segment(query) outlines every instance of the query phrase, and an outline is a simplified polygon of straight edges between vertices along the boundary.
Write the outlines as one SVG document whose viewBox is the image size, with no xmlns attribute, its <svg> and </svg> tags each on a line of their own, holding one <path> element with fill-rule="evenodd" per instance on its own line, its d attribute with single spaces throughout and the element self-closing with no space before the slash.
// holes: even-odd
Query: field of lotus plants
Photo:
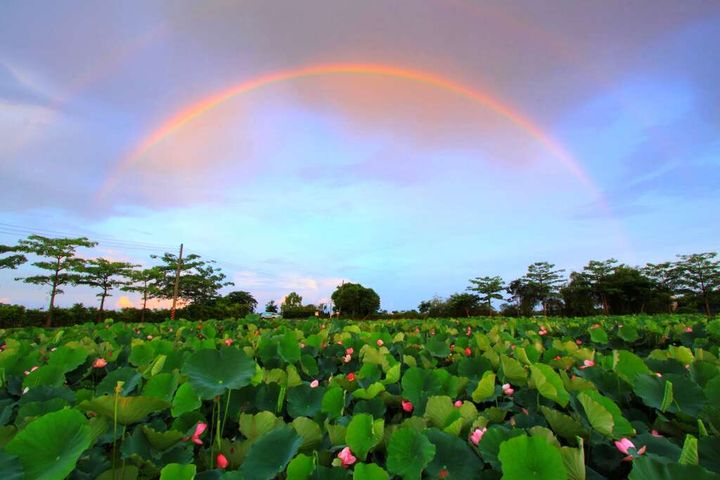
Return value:
<svg viewBox="0 0 720 480">
<path fill-rule="evenodd" d="M 609 478 L 643 480 L 720 478 L 720 321 L 693 316 L 668 315 L 569 319 L 485 318 L 375 321 L 316 320 L 298 321 L 247 319 L 202 322 L 170 321 L 159 324 L 90 324 L 54 330 L 34 328 L 0 331 L 0 479 L 229 479 L 438 479 L 575 480 Z"/>
</svg>

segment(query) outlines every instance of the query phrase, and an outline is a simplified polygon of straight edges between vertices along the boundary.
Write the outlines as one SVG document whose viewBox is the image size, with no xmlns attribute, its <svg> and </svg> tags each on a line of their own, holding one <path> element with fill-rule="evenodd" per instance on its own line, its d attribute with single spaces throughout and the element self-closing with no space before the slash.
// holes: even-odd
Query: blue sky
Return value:
<svg viewBox="0 0 720 480">
<path fill-rule="evenodd" d="M 519 277 L 533 261 L 547 260 L 569 270 L 581 268 L 588 260 L 614 257 L 631 264 L 672 259 L 675 254 L 718 250 L 720 187 L 720 51 L 709 47 L 720 44 L 720 5 L 714 2 L 476 2 L 469 0 L 408 2 L 252 1 L 125 2 L 121 3 L 5 1 L 0 9 L 0 243 L 11 243 L 31 231 L 86 235 L 101 241 L 98 249 L 84 253 L 150 264 L 149 256 L 184 242 L 187 250 L 217 261 L 238 289 L 249 290 L 263 303 L 296 290 L 309 302 L 325 301 L 340 281 L 358 281 L 377 290 L 386 309 L 414 308 L 423 299 L 464 290 L 471 276 L 500 274 L 507 280 Z M 269 85 L 223 103 L 163 139 L 130 167 L 117 173 L 117 165 L 169 118 L 193 103 L 246 80 L 278 71 L 328 63 L 371 63 L 422 71 L 490 94 L 530 120 L 572 155 L 595 186 L 584 184 L 536 139 L 493 111 L 444 90 L 395 78 L 342 76 L 305 78 Z M 33 270 L 27 266 L 17 272 L 0 272 L 0 301 L 44 306 L 45 291 L 11 280 Z M 69 287 L 58 303 L 95 302 L 92 291 Z M 113 174 L 113 188 L 102 197 L 97 192 Z"/>
</svg>

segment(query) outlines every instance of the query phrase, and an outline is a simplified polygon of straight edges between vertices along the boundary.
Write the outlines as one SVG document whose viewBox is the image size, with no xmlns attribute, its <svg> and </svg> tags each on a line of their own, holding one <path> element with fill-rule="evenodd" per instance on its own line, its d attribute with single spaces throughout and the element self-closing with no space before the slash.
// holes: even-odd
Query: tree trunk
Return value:
<svg viewBox="0 0 720 480">
<path fill-rule="evenodd" d="M 706 314 L 709 318 L 711 316 L 710 312 L 709 299 L 707 294 L 705 293 L 703 294 L 705 309 Z"/>
<path fill-rule="evenodd" d="M 96 323 L 98 323 L 102 322 L 103 318 L 104 303 L 107 295 L 105 290 L 104 290 L 102 295 L 101 296 L 101 300 L 99 310 L 96 321 Z"/>
<path fill-rule="evenodd" d="M 47 316 L 46 317 L 45 328 L 51 328 L 52 324 L 54 305 L 54 299 L 56 295 L 56 290 L 57 288 L 55 284 L 53 284 Z"/>
<path fill-rule="evenodd" d="M 141 317 L 140 321 L 144 323 L 144 320 L 148 295 L 147 289 L 145 289 L 143 293 L 143 304 L 141 312 Z"/>
<path fill-rule="evenodd" d="M 57 290 L 59 273 L 60 269 L 61 257 L 57 257 L 56 270 L 53 279 L 53 284 L 51 294 L 50 302 L 47 317 L 45 327 L 48 328 L 52 327 L 52 323 L 54 307 L 54 299 L 56 295 Z"/>
</svg>

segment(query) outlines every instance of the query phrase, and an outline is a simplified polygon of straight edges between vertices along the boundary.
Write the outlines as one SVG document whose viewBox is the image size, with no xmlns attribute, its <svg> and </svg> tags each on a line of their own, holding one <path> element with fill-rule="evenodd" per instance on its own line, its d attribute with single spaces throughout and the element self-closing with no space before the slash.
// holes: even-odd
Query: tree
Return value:
<svg viewBox="0 0 720 480">
<path fill-rule="evenodd" d="M 673 296 L 678 287 L 678 271 L 675 264 L 671 262 L 664 262 L 657 264 L 648 263 L 642 269 L 642 273 L 654 283 L 654 296 L 656 301 L 659 300 L 663 302 L 667 309 L 668 313 L 672 313 L 673 309 Z"/>
<path fill-rule="evenodd" d="M 507 286 L 506 291 L 510 294 L 511 299 L 515 301 L 518 315 L 528 316 L 533 314 L 536 305 L 540 299 L 540 293 L 535 285 L 529 283 L 525 277 L 520 278 L 512 281 Z"/>
<path fill-rule="evenodd" d="M 650 279 L 643 275 L 639 269 L 620 264 L 605 280 L 607 291 L 607 299 L 609 310 L 616 315 L 622 315 L 638 313 L 644 313 L 647 304 L 653 294 L 653 283 Z"/>
<path fill-rule="evenodd" d="M 27 259 L 24 255 L 20 254 L 13 254 L 0 259 L 0 269 L 15 269 L 19 266 L 27 261 Z M 0 255 L 11 253 L 19 251 L 19 247 L 15 246 L 0 245 Z"/>
<path fill-rule="evenodd" d="M 180 262 L 180 274 L 178 297 L 188 303 L 193 304 L 209 303 L 218 298 L 220 289 L 225 286 L 234 285 L 233 282 L 225 281 L 226 276 L 220 269 L 213 266 L 215 262 L 211 260 L 207 261 L 201 259 L 200 255 L 194 254 L 188 255 L 179 262 L 177 255 L 170 253 L 165 253 L 161 256 L 151 254 L 151 258 L 160 260 L 161 264 L 156 267 L 163 273 L 153 284 L 158 298 L 173 299 L 175 277 L 177 268 Z"/>
<path fill-rule="evenodd" d="M 555 265 L 547 262 L 535 262 L 529 266 L 526 275 L 520 279 L 513 281 L 508 287 L 508 292 L 515 297 L 521 299 L 521 311 L 526 311 L 529 306 L 531 311 L 537 302 L 541 302 L 543 314 L 547 316 L 548 301 L 552 298 L 558 298 L 558 293 L 559 287 L 564 281 L 562 275 L 563 269 L 554 270 Z"/>
<path fill-rule="evenodd" d="M 303 299 L 300 295 L 293 291 L 286 296 L 283 301 L 281 305 L 281 311 L 285 312 L 285 311 L 290 309 L 302 307 L 302 303 Z"/>
<path fill-rule="evenodd" d="M 560 289 L 560 293 L 562 297 L 565 307 L 565 314 L 571 316 L 586 316 L 594 314 L 596 303 L 594 295 L 593 286 L 585 273 L 581 272 L 571 272 L 568 284 Z"/>
<path fill-rule="evenodd" d="M 488 311 L 493 312 L 492 301 L 494 299 L 502 300 L 503 298 L 500 292 L 505 290 L 504 282 L 500 276 L 486 276 L 482 277 L 478 277 L 469 280 L 472 285 L 466 288 L 470 291 L 476 292 L 480 294 L 479 300 L 487 305 Z"/>
<path fill-rule="evenodd" d="M 53 260 L 33 262 L 33 266 L 51 272 L 47 275 L 38 275 L 16 279 L 32 284 L 50 286 L 50 301 L 45 325 L 47 329 L 52 326 L 55 296 L 63 293 L 62 286 L 69 284 L 76 285 L 81 278 L 79 274 L 75 273 L 84 262 L 75 256 L 76 248 L 92 248 L 98 244 L 84 237 L 74 238 L 50 238 L 38 235 L 30 235 L 27 239 L 21 240 L 18 244 L 17 250 Z"/>
<path fill-rule="evenodd" d="M 676 265 L 677 273 L 677 280 L 680 286 L 685 292 L 699 296 L 704 304 L 704 309 L 707 316 L 711 316 L 710 303 L 710 297 L 714 290 L 720 286 L 720 261 L 714 259 L 718 256 L 716 252 L 708 252 L 704 253 L 685 255 L 678 255 L 679 260 Z"/>
<path fill-rule="evenodd" d="M 141 294 L 143 303 L 142 304 L 140 321 L 144 322 L 148 299 L 156 298 L 158 294 L 157 285 L 163 278 L 164 274 L 163 270 L 157 267 L 152 267 L 139 270 L 130 270 L 129 275 L 130 281 L 125 285 L 121 287 L 121 290 L 129 292 L 136 292 Z"/>
<path fill-rule="evenodd" d="M 344 283 L 336 288 L 331 297 L 337 311 L 346 314 L 353 318 L 361 317 L 365 317 L 378 311 L 380 304 L 380 298 L 373 289 L 364 287 L 360 284 L 348 283 Z"/>
<path fill-rule="evenodd" d="M 100 304 L 97 318 L 97 322 L 102 321 L 105 300 L 113 289 L 125 286 L 130 283 L 130 277 L 132 269 L 135 265 L 129 263 L 112 261 L 102 258 L 88 260 L 84 264 L 79 266 L 77 269 L 81 276 L 77 283 L 100 289 L 100 293 L 95 296 L 100 297 Z"/>
<path fill-rule="evenodd" d="M 234 291 L 225 295 L 222 299 L 222 303 L 227 305 L 240 306 L 249 313 L 253 313 L 258 303 L 251 293 L 246 291 Z"/>
<path fill-rule="evenodd" d="M 455 293 L 450 296 L 446 302 L 452 316 L 458 316 L 464 314 L 467 318 L 478 309 L 480 302 L 480 297 L 476 295 L 468 293 Z"/>
<path fill-rule="evenodd" d="M 265 306 L 265 312 L 273 313 L 277 313 L 278 311 L 278 307 L 275 303 L 274 300 L 270 300 Z"/>
<path fill-rule="evenodd" d="M 614 292 L 610 291 L 607 280 L 618 268 L 623 267 L 617 260 L 612 258 L 604 261 L 599 261 L 591 260 L 584 268 L 583 273 L 590 284 L 592 293 L 600 304 L 604 315 L 609 315 L 610 311 L 608 300 L 608 296 Z"/>
<path fill-rule="evenodd" d="M 431 300 L 422 301 L 418 306 L 418 312 L 423 315 L 427 317 L 438 317 L 445 316 L 448 309 L 446 303 L 443 299 L 438 296 L 434 296 Z"/>
</svg>

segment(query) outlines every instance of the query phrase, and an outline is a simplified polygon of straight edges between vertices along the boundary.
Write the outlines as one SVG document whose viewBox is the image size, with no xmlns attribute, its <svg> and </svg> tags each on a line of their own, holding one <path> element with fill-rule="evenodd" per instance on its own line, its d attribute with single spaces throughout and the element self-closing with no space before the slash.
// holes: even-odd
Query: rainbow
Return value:
<svg viewBox="0 0 720 480">
<path fill-rule="evenodd" d="M 425 84 L 468 99 L 504 118 L 534 139 L 556 158 L 570 172 L 584 185 L 601 198 L 600 192 L 578 162 L 570 153 L 554 140 L 529 118 L 485 91 L 480 91 L 435 74 L 423 71 L 378 64 L 366 64 L 345 63 L 310 66 L 276 72 L 250 79 L 208 96 L 182 109 L 166 120 L 119 162 L 109 176 L 99 193 L 102 197 L 109 191 L 122 173 L 137 163 L 155 146 L 205 113 L 233 98 L 277 83 L 309 77 L 336 75 L 363 75 L 395 78 Z"/>
</svg>

